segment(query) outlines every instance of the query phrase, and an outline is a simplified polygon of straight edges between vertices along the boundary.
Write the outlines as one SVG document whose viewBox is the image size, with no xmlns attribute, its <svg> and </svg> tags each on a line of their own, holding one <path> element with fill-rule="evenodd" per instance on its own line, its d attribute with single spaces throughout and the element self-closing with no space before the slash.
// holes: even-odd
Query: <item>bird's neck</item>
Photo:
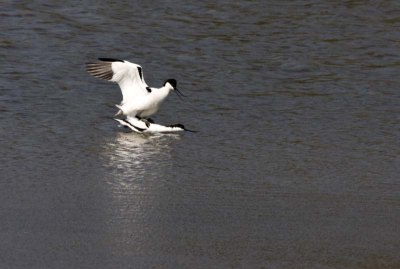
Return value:
<svg viewBox="0 0 400 269">
<path fill-rule="evenodd" d="M 168 92 L 172 90 L 173 90 L 173 88 L 171 84 L 170 83 L 166 83 L 166 85 L 162 87 L 165 88 L 167 91 L 168 89 Z"/>
<path fill-rule="evenodd" d="M 167 95 L 174 89 L 168 84 L 166 85 L 161 88 L 160 89 L 163 94 Z"/>
<path fill-rule="evenodd" d="M 164 87 L 158 89 L 156 92 L 160 101 L 164 100 L 168 95 L 171 90 L 170 87 L 168 87 L 164 86 Z"/>
</svg>

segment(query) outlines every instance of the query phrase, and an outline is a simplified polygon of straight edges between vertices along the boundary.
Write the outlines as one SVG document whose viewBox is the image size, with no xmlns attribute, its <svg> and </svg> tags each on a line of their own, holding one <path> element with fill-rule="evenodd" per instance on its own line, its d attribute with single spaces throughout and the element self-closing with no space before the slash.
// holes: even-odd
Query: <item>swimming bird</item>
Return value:
<svg viewBox="0 0 400 269">
<path fill-rule="evenodd" d="M 181 131 L 196 132 L 198 131 L 193 131 L 185 128 L 184 125 L 180 124 L 171 125 L 165 126 L 157 124 L 153 123 L 155 122 L 150 121 L 150 125 L 148 125 L 142 121 L 138 119 L 129 119 L 131 120 L 123 119 L 113 119 L 117 121 L 121 124 L 121 125 L 134 131 L 140 133 L 150 133 L 171 132 L 177 132 Z"/>
<path fill-rule="evenodd" d="M 150 126 L 150 122 L 144 118 L 152 115 L 158 111 L 160 106 L 165 100 L 171 91 L 175 91 L 179 98 L 182 99 L 180 95 L 184 96 L 177 88 L 177 81 L 174 79 L 170 79 L 166 80 L 161 88 L 152 88 L 147 85 L 144 79 L 143 69 L 140 65 L 132 63 L 128 61 L 109 58 L 98 58 L 101 62 L 90 62 L 86 64 L 88 72 L 95 77 L 118 83 L 121 89 L 123 97 L 121 104 L 115 106 L 120 109 L 115 116 L 122 115 L 126 115 L 128 121 L 133 121 L 137 119 L 141 120 L 146 123 L 147 128 Z"/>
</svg>

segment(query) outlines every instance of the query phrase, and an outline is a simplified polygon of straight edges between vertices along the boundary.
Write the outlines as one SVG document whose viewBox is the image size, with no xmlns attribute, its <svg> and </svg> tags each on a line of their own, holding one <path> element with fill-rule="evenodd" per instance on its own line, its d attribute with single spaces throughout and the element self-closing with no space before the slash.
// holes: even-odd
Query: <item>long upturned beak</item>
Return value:
<svg viewBox="0 0 400 269">
<path fill-rule="evenodd" d="M 183 101 L 184 101 L 181 97 L 181 96 L 186 97 L 186 96 L 181 93 L 176 87 L 175 89 L 174 89 L 178 97 Z"/>
</svg>

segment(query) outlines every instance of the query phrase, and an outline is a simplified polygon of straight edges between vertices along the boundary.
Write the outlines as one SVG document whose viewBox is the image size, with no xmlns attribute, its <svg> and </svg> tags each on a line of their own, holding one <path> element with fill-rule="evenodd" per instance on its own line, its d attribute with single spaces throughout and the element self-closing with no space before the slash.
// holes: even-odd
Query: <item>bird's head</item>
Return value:
<svg viewBox="0 0 400 269">
<path fill-rule="evenodd" d="M 178 96 L 181 100 L 184 100 L 180 97 L 182 96 L 186 97 L 178 90 L 177 85 L 177 81 L 174 79 L 169 79 L 165 81 L 163 86 L 169 88 L 171 90 L 175 91 Z"/>
<path fill-rule="evenodd" d="M 186 131 L 196 133 L 197 131 L 190 130 L 185 128 L 184 125 L 180 124 L 177 124 L 173 125 L 166 126 L 171 128 L 171 131 Z"/>
</svg>

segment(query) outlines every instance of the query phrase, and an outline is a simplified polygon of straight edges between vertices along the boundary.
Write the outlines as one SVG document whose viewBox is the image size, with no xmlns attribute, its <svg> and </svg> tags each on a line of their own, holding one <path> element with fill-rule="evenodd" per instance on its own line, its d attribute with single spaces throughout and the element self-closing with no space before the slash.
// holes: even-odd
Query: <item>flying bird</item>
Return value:
<svg viewBox="0 0 400 269">
<path fill-rule="evenodd" d="M 121 89 L 123 98 L 121 104 L 115 106 L 120 110 L 115 116 L 126 115 L 127 117 L 125 121 L 137 124 L 137 120 L 143 121 L 149 129 L 151 121 L 145 119 L 157 112 L 160 106 L 165 100 L 171 91 L 175 91 L 179 98 L 182 99 L 180 95 L 184 96 L 177 88 L 177 81 L 174 79 L 170 79 L 166 80 L 161 88 L 152 88 L 147 85 L 144 79 L 143 70 L 141 66 L 128 61 L 109 58 L 99 58 L 100 61 L 87 63 L 86 66 L 89 73 L 95 77 L 118 83 Z"/>
</svg>

